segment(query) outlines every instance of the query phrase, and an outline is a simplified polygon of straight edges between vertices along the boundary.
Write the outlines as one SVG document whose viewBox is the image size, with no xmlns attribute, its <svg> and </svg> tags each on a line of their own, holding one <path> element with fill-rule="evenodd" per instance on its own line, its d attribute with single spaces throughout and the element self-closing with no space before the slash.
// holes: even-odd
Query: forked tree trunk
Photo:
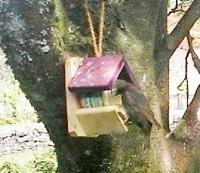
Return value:
<svg viewBox="0 0 200 173">
<path fill-rule="evenodd" d="M 77 0 L 54 0 L 50 1 L 42 0 L 38 1 L 34 0 L 20 2 L 18 1 L 10 0 L 4 4 L 8 11 L 12 9 L 15 15 L 10 14 L 11 18 L 7 19 L 3 11 L 0 11 L 2 21 L 9 26 L 14 26 L 15 30 L 11 30 L 12 27 L 0 31 L 3 35 L 2 40 L 2 47 L 7 55 L 8 61 L 21 87 L 29 99 L 31 103 L 41 115 L 40 119 L 44 122 L 54 143 L 58 161 L 58 171 L 65 173 L 72 173 L 79 172 L 88 173 L 107 172 L 140 173 L 148 171 L 152 173 L 160 172 L 165 173 L 184 173 L 188 166 L 187 163 L 192 162 L 190 149 L 193 149 L 193 153 L 197 153 L 198 143 L 194 143 L 192 146 L 185 142 L 165 139 L 165 134 L 169 131 L 168 120 L 168 103 L 169 99 L 168 86 L 168 58 L 169 54 L 163 41 L 166 31 L 166 18 L 167 2 L 163 0 L 125 0 L 121 1 L 115 0 L 106 2 L 106 16 L 104 38 L 103 46 L 104 54 L 121 53 L 127 58 L 135 73 L 142 89 L 146 95 L 155 114 L 156 119 L 161 123 L 163 130 L 157 130 L 153 129 L 150 140 L 151 145 L 149 149 L 144 149 L 144 137 L 139 128 L 134 125 L 130 125 L 128 134 L 101 136 L 95 139 L 75 138 L 66 135 L 66 130 L 63 125 L 63 119 L 59 116 L 65 111 L 63 103 L 64 97 L 63 79 L 64 74 L 62 61 L 61 63 L 55 58 L 58 54 L 66 52 L 70 55 L 83 57 L 91 52 L 87 42 L 88 32 L 83 4 L 83 1 Z M 91 7 L 94 17 L 94 25 L 98 24 L 97 19 L 98 13 L 97 9 L 99 1 L 92 1 Z M 197 138 L 199 134 L 195 132 L 192 138 Z M 33 59 L 27 58 L 29 54 Z M 195 125 L 199 128 L 199 123 Z"/>
<path fill-rule="evenodd" d="M 122 2 L 114 1 L 106 6 L 106 17 L 104 43 L 104 54 L 113 53 L 122 53 L 128 60 L 137 76 L 141 87 L 146 95 L 155 114 L 156 119 L 162 124 L 163 130 L 152 130 L 151 140 L 151 146 L 149 151 L 142 151 L 144 142 L 138 129 L 130 125 L 128 134 L 119 135 L 115 135 L 109 138 L 109 149 L 110 154 L 105 157 L 100 165 L 104 169 L 111 172 L 144 172 L 147 170 L 150 172 L 154 172 L 159 171 L 163 173 L 184 173 L 188 168 L 188 164 L 190 160 L 190 147 L 186 146 L 183 142 L 168 140 L 165 137 L 166 132 L 169 132 L 169 120 L 168 116 L 169 110 L 169 58 L 170 54 L 166 48 L 164 40 L 167 33 L 166 25 L 167 15 L 167 1 L 156 1 L 127 0 Z M 83 8 L 79 8 L 82 6 L 82 2 L 77 3 L 72 3 L 77 11 L 73 13 L 72 9 L 68 8 L 70 5 L 66 3 L 68 18 L 72 23 L 79 27 L 82 35 L 86 37 L 87 35 L 87 25 L 83 25 L 82 22 L 88 20 L 84 18 Z M 91 4 L 94 16 L 94 19 L 98 19 L 97 3 L 95 2 Z M 102 139 L 105 149 L 108 149 L 107 145 L 105 139 Z M 83 163 L 86 167 L 81 168 L 87 170 L 87 161 Z M 80 14 L 81 20 L 77 21 L 77 14 Z M 103 151 L 98 149 L 94 152 L 97 154 Z M 73 52 L 74 54 L 80 55 L 79 51 Z"/>
</svg>

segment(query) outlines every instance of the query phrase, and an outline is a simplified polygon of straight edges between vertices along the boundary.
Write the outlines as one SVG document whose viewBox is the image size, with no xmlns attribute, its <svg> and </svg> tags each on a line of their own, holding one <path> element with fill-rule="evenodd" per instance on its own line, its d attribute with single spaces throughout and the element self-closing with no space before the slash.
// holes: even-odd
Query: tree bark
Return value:
<svg viewBox="0 0 200 173">
<path fill-rule="evenodd" d="M 199 85 L 194 96 L 191 102 L 185 112 L 183 118 L 186 122 L 189 125 L 187 126 L 191 126 L 197 122 L 197 113 L 200 107 L 200 87 Z"/>
<path fill-rule="evenodd" d="M 168 49 L 168 43 L 164 41 L 166 34 L 167 1 L 163 0 L 131 0 L 106 2 L 105 28 L 103 46 L 104 49 L 103 54 L 110 54 L 121 53 L 126 57 L 136 75 L 142 90 L 147 97 L 153 110 L 156 119 L 162 124 L 163 130 L 159 130 L 153 129 L 150 140 L 151 147 L 144 149 L 145 137 L 137 126 L 133 125 L 129 126 L 129 132 L 125 134 L 111 135 L 107 135 L 96 138 L 76 138 L 68 136 L 64 127 L 64 121 L 62 117 L 65 111 L 64 98 L 64 77 L 63 64 L 60 59 L 66 50 L 69 56 L 73 55 L 81 57 L 92 54 L 87 40 L 88 34 L 88 30 L 82 1 L 76 0 L 53 0 L 51 4 L 43 0 L 38 1 L 32 0 L 29 3 L 25 1 L 21 3 L 9 0 L 10 7 L 19 17 L 9 23 L 13 23 L 17 20 L 23 18 L 19 23 L 24 26 L 18 31 L 12 35 L 13 31 L 3 33 L 2 46 L 7 55 L 8 63 L 11 67 L 24 92 L 40 115 L 40 120 L 44 122 L 47 128 L 51 138 L 55 144 L 55 148 L 58 160 L 58 172 L 84 172 L 88 173 L 99 172 L 122 172 L 126 173 L 133 172 L 146 172 L 179 173 L 186 172 L 188 162 L 193 160 L 186 154 L 188 150 L 184 151 L 184 145 L 182 141 L 166 140 L 164 133 L 169 132 L 168 115 L 168 110 L 169 94 L 168 90 L 169 76 L 169 58 L 175 47 Z M 90 1 L 95 27 L 98 20 L 97 1 Z M 183 38 L 183 34 L 177 34 L 178 31 L 185 33 L 186 31 L 180 31 L 179 27 L 183 25 L 182 21 L 172 35 L 176 36 L 175 45 Z M 184 21 L 188 21 L 187 26 L 187 31 L 195 21 L 198 14 L 195 13 L 195 20 L 189 21 L 190 17 L 185 17 Z M 199 1 L 195 0 L 188 15 L 195 9 L 199 12 Z M 30 63 L 27 58 L 21 59 L 23 50 L 34 58 Z M 26 41 L 22 45 L 18 43 L 21 39 Z M 44 46 L 46 42 L 50 44 Z M 174 158 L 174 150 L 176 153 Z M 172 36 L 168 38 L 171 40 Z M 180 157 L 182 161 L 180 164 Z"/>
</svg>

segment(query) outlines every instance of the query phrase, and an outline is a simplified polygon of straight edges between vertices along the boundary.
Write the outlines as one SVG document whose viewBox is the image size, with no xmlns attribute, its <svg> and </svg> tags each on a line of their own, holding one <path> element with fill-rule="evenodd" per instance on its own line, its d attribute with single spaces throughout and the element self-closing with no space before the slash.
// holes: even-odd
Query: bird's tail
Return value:
<svg viewBox="0 0 200 173">
<path fill-rule="evenodd" d="M 157 129 L 160 129 L 161 127 L 161 126 L 157 121 L 155 118 L 153 113 L 150 107 L 145 107 L 145 108 L 141 110 L 144 116 L 145 116 L 145 120 L 146 119 L 150 122 L 155 126 L 156 126 Z"/>
</svg>

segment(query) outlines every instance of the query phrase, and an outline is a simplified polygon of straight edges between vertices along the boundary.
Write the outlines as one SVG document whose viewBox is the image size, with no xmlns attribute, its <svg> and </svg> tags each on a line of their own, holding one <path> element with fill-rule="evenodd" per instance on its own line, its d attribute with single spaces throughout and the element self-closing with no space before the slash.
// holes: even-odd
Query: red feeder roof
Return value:
<svg viewBox="0 0 200 173">
<path fill-rule="evenodd" d="M 108 90 L 112 89 L 119 75 L 125 76 L 126 79 L 134 84 L 139 88 L 139 86 L 128 64 L 124 58 L 120 55 L 110 55 L 108 56 L 104 56 L 99 58 L 95 57 L 85 57 L 79 67 L 77 71 L 72 79 L 69 84 L 69 90 L 72 91 L 82 91 L 96 89 L 104 90 Z"/>
</svg>

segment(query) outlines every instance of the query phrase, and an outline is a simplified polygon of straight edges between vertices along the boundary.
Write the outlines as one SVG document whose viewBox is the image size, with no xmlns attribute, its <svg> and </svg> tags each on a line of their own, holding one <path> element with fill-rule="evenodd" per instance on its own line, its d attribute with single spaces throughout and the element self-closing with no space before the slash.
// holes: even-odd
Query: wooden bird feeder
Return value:
<svg viewBox="0 0 200 173">
<path fill-rule="evenodd" d="M 114 85 L 118 78 L 126 80 L 133 83 L 133 84 L 138 85 L 136 80 L 133 74 L 130 69 L 130 67 L 124 58 L 120 55 L 109 55 L 111 56 L 96 57 L 74 58 L 68 58 L 65 63 L 65 75 L 66 95 L 67 109 L 68 129 L 69 135 L 74 136 L 95 137 L 99 135 L 106 134 L 120 133 L 127 132 L 128 130 L 124 122 L 127 116 L 123 109 L 120 95 L 115 96 L 111 91 Z"/>
</svg>

